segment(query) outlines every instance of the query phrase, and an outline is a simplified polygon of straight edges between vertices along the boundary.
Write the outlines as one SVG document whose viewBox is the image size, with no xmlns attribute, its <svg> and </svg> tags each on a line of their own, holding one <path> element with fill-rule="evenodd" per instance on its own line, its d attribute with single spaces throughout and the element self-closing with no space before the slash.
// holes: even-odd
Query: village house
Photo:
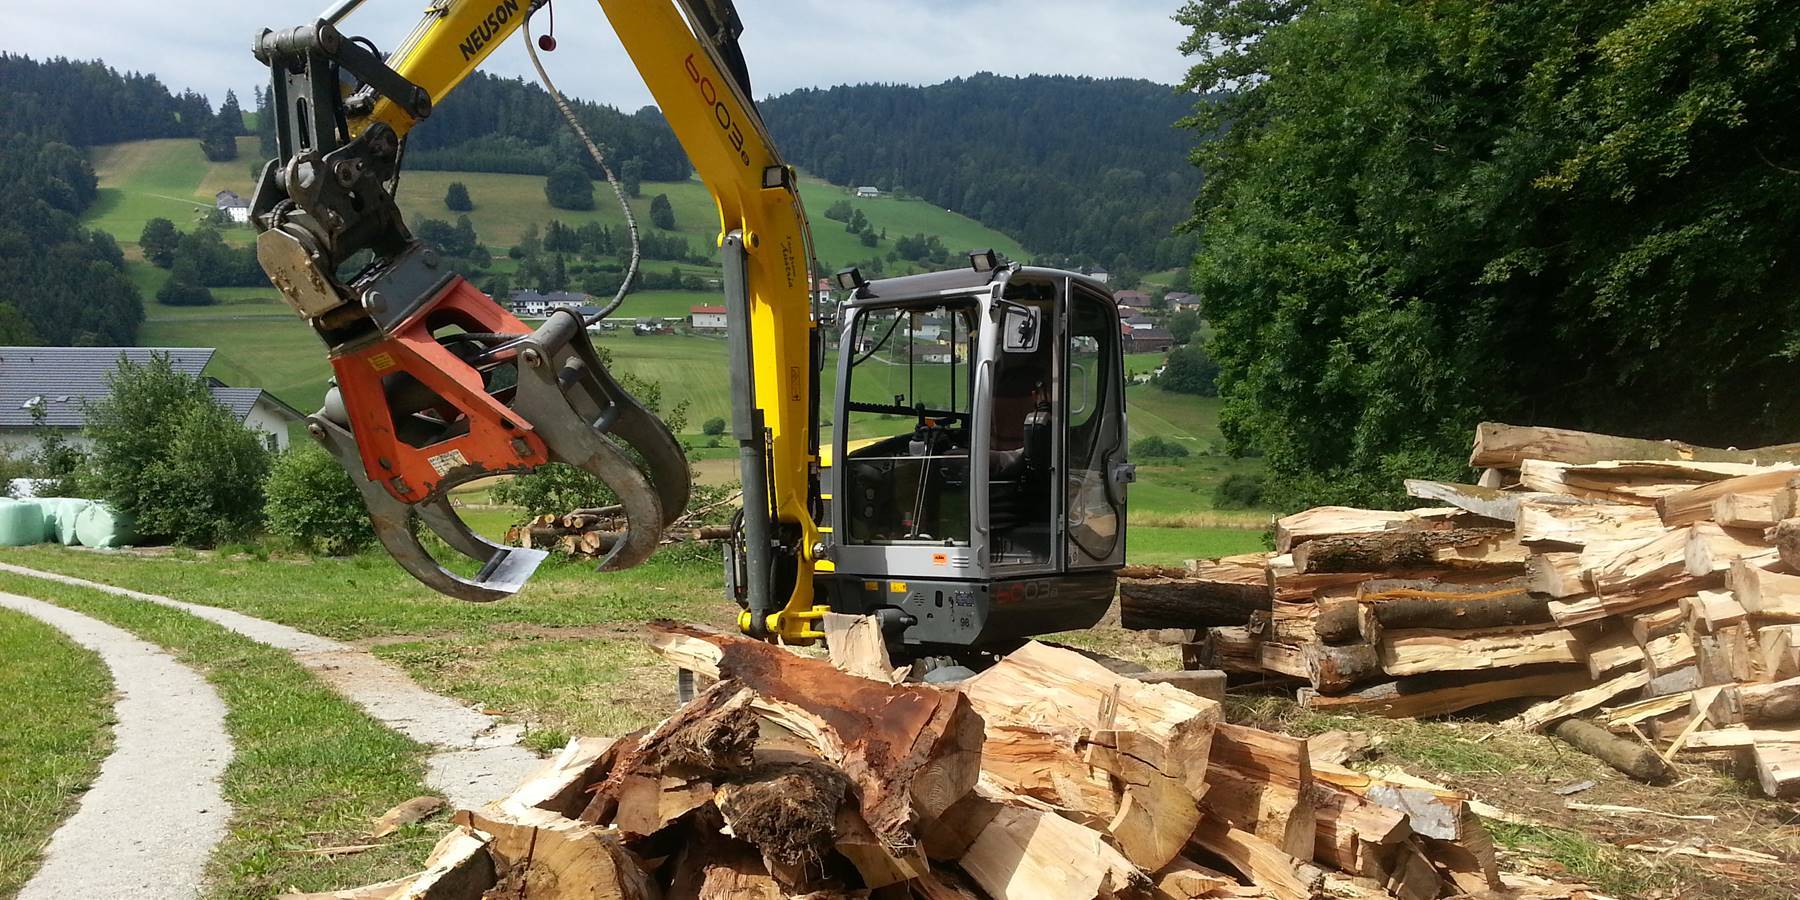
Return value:
<svg viewBox="0 0 1800 900">
<path fill-rule="evenodd" d="M 582 293 L 563 291 L 544 293 L 533 290 L 513 290 L 510 295 L 507 305 L 514 314 L 523 318 L 542 318 L 559 309 L 579 310 L 583 308 L 591 308 L 593 298 L 589 295 Z"/>
<path fill-rule="evenodd" d="M 109 397 L 108 379 L 122 357 L 139 366 L 149 363 L 152 354 L 166 354 L 174 371 L 200 378 L 216 351 L 211 348 L 24 347 L 0 346 L 0 450 L 14 453 L 36 446 L 40 438 L 39 427 L 59 431 L 70 445 L 86 449 L 92 443 L 82 435 L 88 406 Z M 289 445 L 289 427 L 303 423 L 306 416 L 261 388 L 232 388 L 215 378 L 205 377 L 213 397 L 237 421 L 262 434 L 268 449 L 285 450 Z"/>
<path fill-rule="evenodd" d="M 855 192 L 855 197 L 862 199 L 872 199 L 881 197 L 881 192 L 877 187 L 869 186 L 859 186 Z"/>
<path fill-rule="evenodd" d="M 215 207 L 229 222 L 240 225 L 248 224 L 250 213 L 250 203 L 233 191 L 227 189 L 218 191 L 215 196 Z"/>
<path fill-rule="evenodd" d="M 725 306 L 707 305 L 698 305 L 690 308 L 689 323 L 690 327 L 698 331 L 724 331 L 728 328 L 727 310 Z"/>
<path fill-rule="evenodd" d="M 1166 352 L 1174 346 L 1174 336 L 1165 329 L 1153 324 L 1142 327 L 1134 327 L 1131 323 L 1121 322 L 1121 341 L 1124 352 L 1133 353 Z"/>
<path fill-rule="evenodd" d="M 1114 295 L 1115 300 L 1121 307 L 1128 306 L 1139 309 L 1148 309 L 1151 305 L 1151 298 L 1146 292 L 1133 289 L 1116 291 Z"/>
</svg>

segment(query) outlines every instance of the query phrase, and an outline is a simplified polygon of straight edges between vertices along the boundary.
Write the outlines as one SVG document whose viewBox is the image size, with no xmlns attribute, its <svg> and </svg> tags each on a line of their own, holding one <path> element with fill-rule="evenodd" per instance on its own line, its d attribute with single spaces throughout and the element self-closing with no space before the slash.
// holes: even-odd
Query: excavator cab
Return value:
<svg viewBox="0 0 1800 900">
<path fill-rule="evenodd" d="M 999 264 L 991 253 L 975 253 L 967 269 L 864 282 L 854 272 L 839 276 L 855 290 L 842 307 L 824 520 L 831 540 L 814 584 L 835 612 L 880 616 L 891 643 L 917 647 L 989 647 L 1033 635 L 1089 627 L 1100 620 L 1112 600 L 1125 549 L 1126 485 L 1135 475 L 1128 461 L 1119 315 L 1111 293 L 1098 281 L 1067 271 Z"/>
</svg>

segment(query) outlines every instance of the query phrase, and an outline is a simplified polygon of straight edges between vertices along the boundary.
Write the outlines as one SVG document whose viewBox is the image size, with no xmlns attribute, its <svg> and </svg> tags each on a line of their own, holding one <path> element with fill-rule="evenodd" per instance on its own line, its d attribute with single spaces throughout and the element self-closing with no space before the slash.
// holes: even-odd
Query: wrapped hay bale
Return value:
<svg viewBox="0 0 1800 900">
<path fill-rule="evenodd" d="M 80 509 L 75 518 L 75 535 L 82 546 L 107 549 L 130 545 L 136 539 L 135 524 L 131 517 L 115 510 L 106 503 L 93 502 Z"/>
<path fill-rule="evenodd" d="M 68 546 L 78 545 L 77 521 L 82 510 L 89 506 L 94 505 L 94 501 L 77 498 L 40 498 L 30 502 L 37 504 L 42 511 L 46 523 L 45 540 L 58 542 Z"/>
<path fill-rule="evenodd" d="M 0 501 L 0 546 L 27 546 L 41 543 L 47 535 L 47 526 L 42 509 L 34 502 L 5 499 Z"/>
</svg>

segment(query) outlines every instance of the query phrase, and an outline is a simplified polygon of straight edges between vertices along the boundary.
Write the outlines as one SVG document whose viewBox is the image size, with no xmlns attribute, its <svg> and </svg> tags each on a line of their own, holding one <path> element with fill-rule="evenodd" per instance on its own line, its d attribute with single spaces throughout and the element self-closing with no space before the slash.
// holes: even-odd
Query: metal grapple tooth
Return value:
<svg viewBox="0 0 1800 900">
<path fill-rule="evenodd" d="M 548 551 L 497 545 L 472 532 L 451 509 L 446 497 L 419 505 L 407 505 L 367 478 L 350 431 L 323 415 L 309 417 L 309 431 L 348 472 L 362 495 L 377 537 L 399 566 L 421 582 L 444 595 L 471 602 L 493 602 L 516 593 L 545 559 Z M 412 528 L 415 518 L 443 539 L 454 550 L 482 564 L 473 578 L 466 578 L 443 567 L 423 546 Z"/>
</svg>

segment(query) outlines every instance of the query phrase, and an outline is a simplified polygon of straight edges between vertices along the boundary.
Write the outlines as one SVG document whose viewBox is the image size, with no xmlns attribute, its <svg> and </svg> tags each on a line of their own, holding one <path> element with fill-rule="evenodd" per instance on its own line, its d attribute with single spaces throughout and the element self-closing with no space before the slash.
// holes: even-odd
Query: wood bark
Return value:
<svg viewBox="0 0 1800 900">
<path fill-rule="evenodd" d="M 1517 468 L 1527 458 L 1582 464 L 1610 460 L 1692 460 L 1762 464 L 1800 461 L 1800 449 L 1777 447 L 1743 451 L 1704 447 L 1671 440 L 1661 441 L 1622 437 L 1557 428 L 1509 425 L 1502 423 L 1484 422 L 1477 426 L 1470 463 L 1472 467 Z"/>
<path fill-rule="evenodd" d="M 1362 713 L 1398 718 L 1425 718 L 1445 715 L 1503 700 L 1536 697 L 1557 697 L 1593 686 L 1593 681 L 1583 666 L 1554 666 L 1539 669 L 1521 670 L 1500 678 L 1491 672 L 1458 672 L 1421 675 L 1370 686 L 1339 696 L 1330 696 L 1307 690 L 1301 692 L 1301 705 L 1314 711 Z"/>
<path fill-rule="evenodd" d="M 1177 577 L 1125 578 L 1119 582 L 1121 626 L 1134 631 L 1166 628 L 1202 628 L 1246 624 L 1254 611 L 1269 609 L 1270 591 L 1265 570 L 1261 566 L 1213 565 Z"/>
<path fill-rule="evenodd" d="M 1278 519 L 1276 523 L 1276 552 L 1285 554 L 1302 542 L 1328 536 L 1418 530 L 1424 527 L 1420 519 L 1411 513 L 1383 511 L 1328 506 L 1315 508 Z"/>
<path fill-rule="evenodd" d="M 1294 565 L 1300 574 L 1384 571 L 1413 568 L 1431 568 L 1447 565 L 1466 567 L 1484 566 L 1499 569 L 1523 565 L 1523 555 L 1511 539 L 1511 530 L 1495 528 L 1461 528 L 1447 530 L 1395 532 L 1325 536 L 1299 544 L 1293 551 Z M 1459 556 L 1458 550 L 1468 551 Z"/>
<path fill-rule="evenodd" d="M 1615 769 L 1641 782 L 1652 783 L 1666 776 L 1668 768 L 1652 749 L 1641 742 L 1620 737 L 1588 721 L 1577 718 L 1568 718 L 1554 727 L 1553 732 L 1557 737 L 1606 763 Z"/>
<path fill-rule="evenodd" d="M 1309 680 L 1315 689 L 1328 694 L 1340 694 L 1359 684 L 1381 678 L 1383 674 L 1382 659 L 1375 646 L 1368 644 L 1331 645 L 1320 643 L 1311 643 L 1303 646 L 1302 651 Z"/>
</svg>

